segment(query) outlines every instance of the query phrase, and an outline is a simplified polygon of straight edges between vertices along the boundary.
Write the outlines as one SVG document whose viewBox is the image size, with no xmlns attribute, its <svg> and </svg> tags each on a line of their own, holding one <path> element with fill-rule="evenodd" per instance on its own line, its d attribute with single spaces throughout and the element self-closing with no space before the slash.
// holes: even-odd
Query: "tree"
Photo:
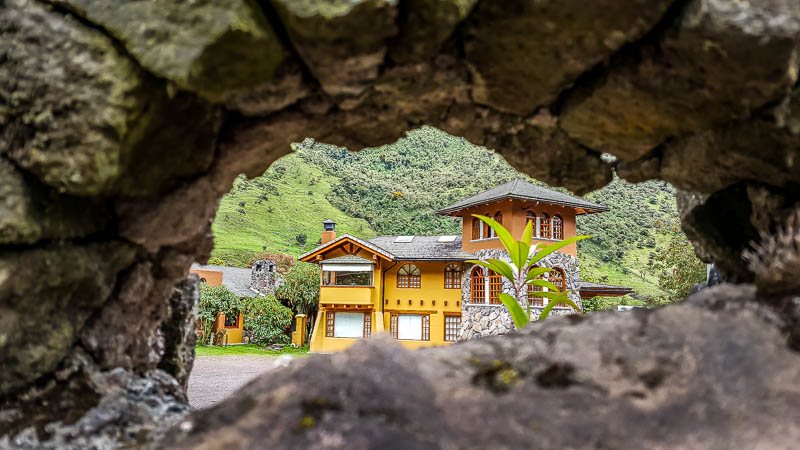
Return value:
<svg viewBox="0 0 800 450">
<path fill-rule="evenodd" d="M 267 345 L 275 343 L 280 344 L 289 344 L 289 337 L 285 331 L 291 326 L 293 315 L 292 310 L 282 305 L 274 295 L 249 298 L 245 304 L 243 313 L 245 318 L 244 324 L 244 328 L 253 333 L 253 342 L 262 345 Z"/>
<path fill-rule="evenodd" d="M 200 286 L 200 296 L 198 304 L 198 317 L 200 321 L 202 336 L 201 342 L 209 345 L 213 345 L 213 327 L 218 315 L 221 313 L 227 316 L 237 316 L 241 310 L 242 306 L 241 299 L 235 294 L 223 286 L 211 286 L 203 281 Z"/>
<path fill-rule="evenodd" d="M 658 250 L 653 260 L 651 271 L 658 276 L 659 286 L 667 295 L 651 301 L 652 305 L 672 303 L 685 299 L 695 285 L 706 281 L 706 265 L 696 255 L 690 242 L 677 223 L 672 223 L 669 228 L 670 238 L 666 245 Z"/>
<path fill-rule="evenodd" d="M 283 283 L 276 291 L 276 296 L 281 299 L 288 301 L 292 308 L 299 314 L 306 314 L 308 318 L 308 323 L 310 327 L 313 323 L 318 309 L 320 284 L 320 271 L 317 265 L 303 262 L 299 262 L 285 274 Z"/>
</svg>

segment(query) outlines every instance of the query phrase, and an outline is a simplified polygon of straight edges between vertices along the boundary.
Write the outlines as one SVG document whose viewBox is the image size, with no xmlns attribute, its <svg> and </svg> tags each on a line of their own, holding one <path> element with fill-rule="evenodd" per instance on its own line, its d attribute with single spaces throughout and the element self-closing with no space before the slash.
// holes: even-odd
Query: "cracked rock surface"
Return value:
<svg viewBox="0 0 800 450">
<path fill-rule="evenodd" d="M 420 353 L 429 364 L 410 371 L 417 358 L 379 342 L 343 355 L 308 359 L 330 390 L 298 407 L 279 387 L 263 380 L 264 390 L 219 406 L 244 411 L 223 423 L 245 431 L 240 442 L 305 443 L 315 439 L 332 448 L 345 435 L 364 447 L 385 438 L 355 424 L 391 423 L 387 437 L 421 447 L 470 443 L 460 438 L 446 442 L 433 428 L 477 433 L 474 442 L 487 442 L 494 430 L 507 430 L 514 446 L 537 432 L 554 445 L 626 446 L 619 428 L 631 429 L 631 443 L 653 447 L 657 431 L 672 446 L 734 447 L 737 442 L 778 446 L 798 433 L 788 425 L 785 406 L 797 390 L 782 381 L 796 370 L 798 285 L 791 275 L 800 257 L 796 221 L 800 198 L 798 88 L 800 13 L 796 0 L 601 0 L 590 2 L 455 0 L 255 1 L 7 0 L 0 2 L 0 356 L 0 445 L 94 446 L 85 436 L 104 436 L 97 446 L 145 446 L 187 411 L 138 410 L 137 403 L 181 405 L 180 388 L 191 369 L 192 288 L 184 281 L 192 261 L 205 262 L 212 248 L 211 226 L 218 202 L 238 175 L 257 176 L 304 137 L 356 149 L 393 142 L 409 129 L 428 124 L 496 150 L 520 171 L 582 194 L 609 183 L 614 172 L 629 180 L 665 179 L 680 189 L 682 224 L 700 256 L 715 265 L 728 280 L 747 284 L 714 291 L 713 299 L 736 299 L 730 308 L 717 301 L 667 308 L 643 315 L 598 316 L 576 323 L 558 320 L 519 335 Z M 509 412 L 532 398 L 569 420 L 575 433 L 563 437 Z M 381 389 L 398 389 L 419 380 L 419 401 L 444 415 L 435 418 L 400 399 L 381 410 L 370 396 Z M 300 424 L 279 418 L 271 436 L 248 406 L 260 402 L 286 405 Z M 174 444 L 212 446 L 223 417 L 213 410 L 190 419 L 209 428 Z M 491 410 L 488 428 L 448 420 L 449 408 L 460 408 L 465 417 Z M 119 381 L 122 402 L 94 380 L 110 375 Z M 372 375 L 407 374 L 396 386 L 377 386 Z M 353 359 L 366 374 L 363 390 L 346 377 L 363 375 L 342 365 Z M 348 425 L 338 434 L 326 431 L 332 416 Z M 761 415 L 752 417 L 732 400 L 742 397 Z M 437 373 L 454 378 L 440 388 L 429 383 Z M 490 366 L 482 373 L 467 361 L 472 355 Z M 20 405 L 50 405 L 22 415 Z M 735 369 L 728 361 L 741 356 L 747 364 Z M 549 343 L 547 333 L 572 336 Z M 600 346 L 623 339 L 618 351 Z M 741 432 L 725 434 L 740 419 Z M 473 395 L 471 404 L 456 393 Z"/>
</svg>

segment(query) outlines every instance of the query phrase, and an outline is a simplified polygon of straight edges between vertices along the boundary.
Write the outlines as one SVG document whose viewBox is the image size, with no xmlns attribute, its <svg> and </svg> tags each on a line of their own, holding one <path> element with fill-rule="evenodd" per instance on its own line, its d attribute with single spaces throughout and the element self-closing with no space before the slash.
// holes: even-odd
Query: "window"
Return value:
<svg viewBox="0 0 800 450">
<path fill-rule="evenodd" d="M 502 214 L 499 210 L 494 214 L 493 218 L 494 220 L 502 225 Z M 490 232 L 489 237 L 493 238 L 498 236 L 496 236 L 496 234 L 495 230 L 490 228 L 489 231 Z"/>
<path fill-rule="evenodd" d="M 565 273 L 563 269 L 557 268 L 553 268 L 549 275 L 549 281 L 557 287 L 559 292 L 566 292 L 566 277 Z"/>
<path fill-rule="evenodd" d="M 471 281 L 471 303 L 485 303 L 485 278 L 483 268 L 479 266 L 475 266 L 472 270 L 470 277 Z"/>
<path fill-rule="evenodd" d="M 326 337 L 333 337 L 334 335 L 334 329 L 335 313 L 331 311 L 327 311 L 329 312 L 326 312 Z"/>
<path fill-rule="evenodd" d="M 461 287 L 462 267 L 458 264 L 449 264 L 445 267 L 444 276 L 444 289 L 460 289 Z"/>
<path fill-rule="evenodd" d="M 445 323 L 444 340 L 452 342 L 457 340 L 461 327 L 461 315 L 445 315 Z"/>
<path fill-rule="evenodd" d="M 371 313 L 355 312 L 338 312 L 328 311 L 326 314 L 326 336 L 340 338 L 354 338 L 369 337 L 371 333 Z"/>
<path fill-rule="evenodd" d="M 544 298 L 533 295 L 537 292 L 543 291 L 543 288 L 541 286 L 527 285 L 527 297 L 529 302 L 531 306 L 535 306 L 542 307 L 544 306 Z M 545 278 L 541 275 L 535 279 L 544 280 Z M 535 266 L 534 269 L 539 267 Z"/>
<path fill-rule="evenodd" d="M 406 340 L 413 340 L 430 341 L 430 316 L 426 314 L 425 315 L 417 314 L 398 314 L 394 313 L 391 317 L 391 335 L 397 339 Z"/>
<path fill-rule="evenodd" d="M 234 314 L 232 315 L 224 315 L 224 327 L 227 328 L 238 328 L 239 326 L 239 314 Z"/>
<path fill-rule="evenodd" d="M 566 277 L 565 273 L 562 269 L 558 268 L 553 268 L 549 275 L 549 281 L 555 285 L 558 289 L 558 292 L 566 292 Z M 568 305 L 564 303 L 558 303 L 555 307 L 568 307 Z"/>
<path fill-rule="evenodd" d="M 371 333 L 371 313 L 364 313 L 363 337 L 366 338 L 370 337 Z"/>
<path fill-rule="evenodd" d="M 489 304 L 502 304 L 499 295 L 502 291 L 503 283 L 502 277 L 498 274 L 492 271 L 489 271 Z"/>
<path fill-rule="evenodd" d="M 548 213 L 542 213 L 540 218 L 539 231 L 539 236 L 547 239 L 551 238 L 551 232 L 550 219 Z"/>
<path fill-rule="evenodd" d="M 563 221 L 560 215 L 554 215 L 552 219 L 552 229 L 553 239 L 560 240 L 564 239 L 563 225 Z"/>
<path fill-rule="evenodd" d="M 538 231 L 536 226 L 537 222 L 536 218 L 536 214 L 533 210 L 528 210 L 526 213 L 526 225 L 527 227 L 527 222 L 531 222 L 534 234 L 535 236 L 537 231 Z"/>
<path fill-rule="evenodd" d="M 482 238 L 482 222 L 477 218 L 472 218 L 472 240 L 478 240 Z"/>
<path fill-rule="evenodd" d="M 484 223 L 483 224 L 483 232 L 482 236 L 485 238 L 489 238 L 493 236 L 493 229 L 492 231 L 488 224 Z M 491 212 L 487 212 L 483 215 L 487 217 L 492 217 Z"/>
<path fill-rule="evenodd" d="M 373 273 L 370 265 L 366 267 L 370 267 L 370 271 L 323 271 L 322 274 L 323 286 L 372 286 L 372 281 Z"/>
<path fill-rule="evenodd" d="M 421 288 L 421 273 L 418 267 L 412 264 L 405 264 L 398 269 L 397 282 L 397 288 Z"/>
</svg>

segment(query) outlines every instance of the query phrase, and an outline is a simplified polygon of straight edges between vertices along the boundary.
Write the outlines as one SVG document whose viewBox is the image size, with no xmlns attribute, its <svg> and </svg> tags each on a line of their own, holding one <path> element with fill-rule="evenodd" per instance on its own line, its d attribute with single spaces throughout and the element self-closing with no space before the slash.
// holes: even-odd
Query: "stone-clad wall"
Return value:
<svg viewBox="0 0 800 450">
<path fill-rule="evenodd" d="M 504 305 L 471 304 L 471 289 L 470 276 L 474 265 L 467 264 L 462 279 L 462 328 L 458 340 L 468 340 L 488 336 L 504 334 L 514 329 L 513 320 Z M 580 275 L 577 257 L 558 252 L 556 252 L 544 258 L 539 265 L 543 267 L 555 267 L 563 269 L 566 275 L 567 287 L 569 294 L 569 298 L 582 307 L 579 290 Z M 510 260 L 504 250 L 488 249 L 475 252 L 477 258 L 482 260 L 491 258 L 495 259 Z M 563 308 L 552 309 L 551 316 L 556 316 L 570 314 L 571 309 Z M 539 307 L 532 307 L 532 318 L 536 320 L 543 308 Z M 511 293 L 511 285 L 508 281 L 504 280 L 503 292 Z"/>
</svg>

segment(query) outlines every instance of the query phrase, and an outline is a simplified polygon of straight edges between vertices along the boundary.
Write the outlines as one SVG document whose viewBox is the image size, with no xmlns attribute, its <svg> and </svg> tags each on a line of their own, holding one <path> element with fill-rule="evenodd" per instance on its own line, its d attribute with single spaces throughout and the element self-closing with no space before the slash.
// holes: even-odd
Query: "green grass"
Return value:
<svg viewBox="0 0 800 450">
<path fill-rule="evenodd" d="M 254 256 L 264 251 L 285 253 L 296 256 L 316 247 L 322 228 L 321 222 L 325 219 L 335 220 L 338 234 L 353 234 L 366 239 L 375 237 L 375 232 L 365 220 L 350 217 L 332 205 L 326 197 L 336 179 L 325 174 L 317 167 L 294 155 L 290 155 L 278 161 L 261 177 L 251 180 L 241 177 L 237 179 L 231 192 L 222 198 L 213 229 L 215 245 L 212 263 L 232 266 L 247 267 Z M 306 244 L 301 244 L 296 237 L 301 234 L 306 234 Z"/>
<path fill-rule="evenodd" d="M 293 348 L 288 345 L 281 350 L 266 349 L 254 344 L 242 344 L 240 345 L 231 345 L 226 347 L 222 346 L 196 346 L 196 356 L 221 356 L 244 355 L 255 355 L 268 357 L 272 357 L 289 354 L 295 356 L 304 356 L 308 354 L 308 347 Z"/>
</svg>

